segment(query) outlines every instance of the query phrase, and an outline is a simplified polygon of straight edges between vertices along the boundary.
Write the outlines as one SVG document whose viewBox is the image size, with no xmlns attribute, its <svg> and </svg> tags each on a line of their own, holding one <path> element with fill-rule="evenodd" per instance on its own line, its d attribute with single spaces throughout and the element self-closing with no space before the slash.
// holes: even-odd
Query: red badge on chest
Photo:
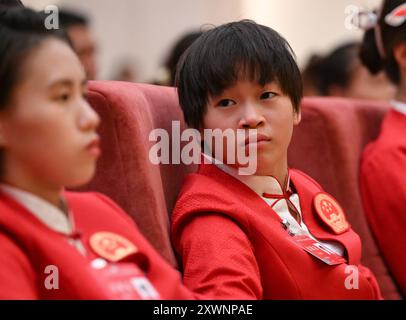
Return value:
<svg viewBox="0 0 406 320">
<path fill-rule="evenodd" d="M 109 261 L 115 262 L 120 260 L 138 251 L 137 247 L 131 242 L 125 238 L 120 235 L 114 233 L 108 232 L 97 232 L 90 237 L 89 242 L 90 246 L 95 253 Z"/>
<path fill-rule="evenodd" d="M 343 210 L 336 200 L 331 196 L 326 193 L 318 193 L 313 199 L 313 203 L 316 211 L 319 216 L 324 223 L 336 234 L 340 234 L 345 232 L 345 231 L 349 230 L 350 226 L 346 218 Z"/>
</svg>

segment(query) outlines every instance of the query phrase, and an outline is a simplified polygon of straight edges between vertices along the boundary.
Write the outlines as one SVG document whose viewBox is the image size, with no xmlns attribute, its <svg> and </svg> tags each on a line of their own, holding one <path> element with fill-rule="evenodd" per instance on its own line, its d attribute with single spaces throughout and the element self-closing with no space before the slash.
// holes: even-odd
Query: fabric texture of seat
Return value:
<svg viewBox="0 0 406 320">
<path fill-rule="evenodd" d="M 184 176 L 189 170 L 193 170 L 193 166 L 175 165 L 154 165 L 149 158 L 149 151 L 156 142 L 148 139 L 153 129 L 160 128 L 167 130 L 170 134 L 172 120 L 180 121 L 180 130 L 184 129 L 183 117 L 177 101 L 176 93 L 174 88 L 123 82 L 96 81 L 90 82 L 88 100 L 99 115 L 101 119 L 100 131 L 102 155 L 98 161 L 96 174 L 92 181 L 80 190 L 94 190 L 106 194 L 119 204 L 136 222 L 141 231 L 157 250 L 171 263 L 176 266 L 176 261 L 171 247 L 169 235 L 169 217 Z"/>
</svg>

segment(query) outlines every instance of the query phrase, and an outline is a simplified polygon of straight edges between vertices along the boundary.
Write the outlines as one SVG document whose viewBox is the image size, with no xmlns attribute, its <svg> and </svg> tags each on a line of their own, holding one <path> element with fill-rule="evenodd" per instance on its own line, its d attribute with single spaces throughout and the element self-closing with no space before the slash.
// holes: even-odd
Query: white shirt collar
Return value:
<svg viewBox="0 0 406 320">
<path fill-rule="evenodd" d="M 404 115 L 406 115 L 406 103 L 401 101 L 396 100 L 392 100 L 390 103 L 392 107 L 392 108 L 401 113 Z"/>
<path fill-rule="evenodd" d="M 73 232 L 74 227 L 72 216 L 69 212 L 67 216 L 61 209 L 60 209 L 46 201 L 37 196 L 33 194 L 20 189 L 3 184 L 0 184 L 0 190 L 15 200 L 23 206 L 29 211 L 44 224 L 54 231 L 68 235 Z"/>
<path fill-rule="evenodd" d="M 210 156 L 204 153 L 203 155 L 210 163 L 214 163 L 218 168 L 232 176 L 246 185 L 256 193 L 262 197 L 264 193 L 276 195 L 282 195 L 283 193 L 281 185 L 275 177 L 271 176 L 245 175 L 239 175 L 238 170 L 226 165 L 220 161 L 216 159 L 214 159 Z M 290 178 L 288 175 L 288 180 L 287 187 L 290 183 Z"/>
</svg>

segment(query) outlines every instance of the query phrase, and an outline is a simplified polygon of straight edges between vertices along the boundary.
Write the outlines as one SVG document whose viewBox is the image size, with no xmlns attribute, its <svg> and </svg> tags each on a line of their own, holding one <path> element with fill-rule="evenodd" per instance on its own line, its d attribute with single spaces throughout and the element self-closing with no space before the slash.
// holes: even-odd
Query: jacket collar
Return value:
<svg viewBox="0 0 406 320">
<path fill-rule="evenodd" d="M 210 163 L 214 163 L 216 167 L 220 169 L 224 172 L 243 183 L 261 197 L 265 194 L 276 195 L 282 195 L 286 193 L 289 189 L 290 181 L 290 176 L 288 171 L 287 177 L 287 181 L 284 182 L 283 185 L 273 176 L 244 175 L 239 175 L 238 170 L 222 163 L 221 161 L 215 160 L 210 156 L 203 153 L 203 157 L 207 159 Z"/>
<path fill-rule="evenodd" d="M 322 222 L 318 217 L 313 204 L 313 200 L 316 195 L 322 191 L 318 185 L 305 175 L 299 171 L 290 168 L 289 173 L 291 183 L 299 196 L 300 207 L 303 219 L 311 234 L 319 240 L 328 241 L 337 241 L 345 247 L 348 255 L 348 264 L 359 264 L 361 256 L 361 247 L 359 237 L 351 230 L 338 235 L 333 234 L 325 229 Z M 199 168 L 199 173 L 215 177 L 221 175 L 223 181 L 228 184 L 237 199 L 245 199 L 246 202 L 252 202 L 256 204 L 252 206 L 260 214 L 265 212 L 272 222 L 280 225 L 281 221 L 276 212 L 249 187 L 238 179 L 226 173 L 215 165 L 211 164 L 201 164 Z"/>
<path fill-rule="evenodd" d="M 406 102 L 401 101 L 397 100 L 392 100 L 390 103 L 393 109 L 404 115 L 406 115 Z"/>
</svg>

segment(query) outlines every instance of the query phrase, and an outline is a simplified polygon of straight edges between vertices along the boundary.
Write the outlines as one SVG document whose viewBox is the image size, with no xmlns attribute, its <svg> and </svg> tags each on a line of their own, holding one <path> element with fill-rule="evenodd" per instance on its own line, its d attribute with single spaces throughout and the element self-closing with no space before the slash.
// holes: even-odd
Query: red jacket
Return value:
<svg viewBox="0 0 406 320">
<path fill-rule="evenodd" d="M 125 215 L 119 207 L 106 197 L 95 193 L 78 193 L 66 192 L 66 199 L 73 216 L 78 234 L 87 252 L 87 256 L 83 255 L 67 242 L 67 236 L 50 229 L 18 203 L 0 192 L 0 299 L 118 299 L 124 297 L 116 294 L 112 287 L 107 286 L 107 282 L 100 271 L 89 266 L 92 261 L 100 256 L 94 248 L 103 248 L 104 252 L 121 253 L 131 247 L 133 252 L 116 262 L 115 266 L 126 267 L 116 274 L 112 272 L 112 277 L 118 277 L 127 283 L 129 279 L 133 279 L 133 272 L 136 267 L 144 277 L 143 271 L 161 299 L 192 299 L 192 294 L 181 283 L 180 274 L 161 258 L 143 237 L 129 217 Z M 59 276 L 58 289 L 50 289 L 45 286 L 46 279 L 53 273 L 46 271 L 47 266 L 57 266 Z M 101 232 L 108 232 L 121 240 L 121 247 L 114 247 L 114 241 Z M 124 251 L 115 251 L 117 248 Z"/>
<path fill-rule="evenodd" d="M 379 138 L 374 142 L 367 146 L 363 155 L 360 180 L 364 207 L 371 227 L 383 255 L 389 268 L 405 297 L 406 295 L 406 116 L 392 109 L 387 115 L 384 120 Z"/>
<path fill-rule="evenodd" d="M 204 295 L 211 295 L 221 299 L 375 299 L 380 298 L 379 288 L 375 279 L 368 269 L 360 265 L 361 248 L 359 236 L 351 229 L 341 234 L 335 234 L 316 216 L 312 201 L 315 195 L 321 191 L 321 187 L 314 181 L 299 171 L 290 170 L 291 180 L 299 195 L 302 215 L 309 230 L 319 240 L 336 240 L 345 247 L 348 254 L 349 264 L 359 266 L 359 289 L 346 289 L 345 284 L 347 277 L 352 273 L 345 263 L 334 266 L 328 265 L 313 257 L 291 241 L 290 236 L 282 227 L 280 219 L 270 206 L 246 185 L 211 164 L 202 164 L 198 172 L 187 177 L 176 205 L 172 219 L 172 235 L 175 248 L 183 264 L 185 285 L 195 292 Z"/>
</svg>

